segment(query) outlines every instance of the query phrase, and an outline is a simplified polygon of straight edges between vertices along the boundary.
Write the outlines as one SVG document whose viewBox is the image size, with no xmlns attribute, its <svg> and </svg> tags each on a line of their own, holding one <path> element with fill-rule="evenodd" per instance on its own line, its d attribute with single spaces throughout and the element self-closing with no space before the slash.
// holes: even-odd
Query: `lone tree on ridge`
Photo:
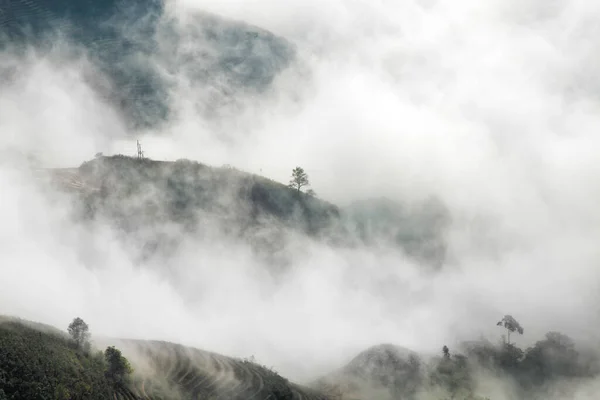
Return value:
<svg viewBox="0 0 600 400">
<path fill-rule="evenodd" d="M 524 331 L 523 327 L 510 315 L 505 315 L 497 324 L 497 326 L 502 326 L 506 329 L 508 334 L 507 337 L 507 344 L 510 345 L 510 334 L 515 331 L 522 335 Z"/>
<path fill-rule="evenodd" d="M 310 185 L 309 181 L 308 176 L 304 170 L 304 169 L 300 167 L 295 167 L 292 172 L 292 177 L 289 183 L 289 187 L 295 189 L 299 194 L 302 187 Z"/>
</svg>

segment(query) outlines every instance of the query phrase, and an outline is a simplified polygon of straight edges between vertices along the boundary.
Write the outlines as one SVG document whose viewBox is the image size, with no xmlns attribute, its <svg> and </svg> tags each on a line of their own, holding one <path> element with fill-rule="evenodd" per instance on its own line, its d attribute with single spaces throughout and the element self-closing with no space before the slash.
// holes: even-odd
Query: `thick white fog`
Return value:
<svg viewBox="0 0 600 400">
<path fill-rule="evenodd" d="M 17 65 L 17 72 L 0 83 L 0 147 L 35 152 L 46 167 L 76 167 L 97 152 L 135 154 L 135 138 L 140 138 L 148 157 L 158 160 L 188 158 L 213 165 L 229 164 L 286 183 L 294 166 L 304 167 L 318 196 L 341 206 L 360 199 L 382 197 L 411 202 L 436 194 L 450 209 L 453 223 L 448 236 L 449 262 L 433 277 L 395 250 L 337 250 L 298 236 L 287 251 L 297 260 L 284 280 L 275 280 L 245 245 L 217 237 L 200 241 L 190 238 L 168 266 L 177 279 L 168 281 L 157 266 L 135 265 L 137 249 L 126 246 L 101 220 L 91 228 L 70 221 L 68 197 L 56 194 L 49 200 L 23 171 L 0 167 L 0 312 L 65 328 L 75 315 L 86 319 L 94 335 L 167 340 L 240 357 L 253 356 L 293 380 L 307 380 L 338 366 L 366 347 L 386 341 L 429 353 L 463 339 L 476 339 L 482 334 L 496 341 L 503 332 L 494 324 L 505 314 L 513 314 L 525 328 L 525 335 L 514 339 L 524 347 L 554 329 L 581 340 L 595 340 L 599 321 L 600 151 L 600 3 L 581 0 L 410 1 L 336 0 L 181 0 L 169 3 L 169 12 L 184 17 L 192 9 L 209 11 L 268 29 L 297 45 L 297 59 L 260 99 L 240 94 L 243 111 L 227 110 L 221 121 L 206 122 L 194 112 L 193 105 L 208 100 L 205 92 L 175 73 L 171 98 L 180 116 L 162 128 L 129 134 L 116 108 L 89 88 L 89 79 L 102 79 L 84 58 L 65 58 L 60 46 L 47 53 L 16 54 L 9 49 L 0 53 L 0 65 Z"/>
</svg>

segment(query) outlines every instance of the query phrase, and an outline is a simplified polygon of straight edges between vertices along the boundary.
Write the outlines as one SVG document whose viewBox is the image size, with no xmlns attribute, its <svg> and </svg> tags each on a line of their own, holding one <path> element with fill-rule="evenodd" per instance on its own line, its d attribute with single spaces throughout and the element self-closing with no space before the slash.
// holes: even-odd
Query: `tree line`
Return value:
<svg viewBox="0 0 600 400">
<path fill-rule="evenodd" d="M 122 355 L 121 351 L 113 346 L 108 346 L 102 353 L 106 364 L 105 371 L 105 376 L 109 382 L 116 386 L 121 385 L 127 382 L 129 377 L 133 373 L 133 369 L 127 359 Z M 68 332 L 71 338 L 72 343 L 78 350 L 88 354 L 90 353 L 91 347 L 89 326 L 80 317 L 75 317 L 68 327 Z"/>
<path fill-rule="evenodd" d="M 471 369 L 475 366 L 499 373 L 506 377 L 512 378 L 523 398 L 529 398 L 531 394 L 542 389 L 555 380 L 590 378 L 600 374 L 600 361 L 596 354 L 583 354 L 577 351 L 574 340 L 566 335 L 553 331 L 547 333 L 544 339 L 538 341 L 532 346 L 524 350 L 518 347 L 510 336 L 515 334 L 524 335 L 524 328 L 512 315 L 506 315 L 495 324 L 506 330 L 506 335 L 503 334 L 501 343 L 497 345 L 485 340 L 470 342 L 464 346 L 464 354 L 452 353 L 446 344 L 442 349 L 442 354 L 431 376 L 432 382 L 447 388 L 453 398 L 481 399 L 473 394 L 474 384 Z"/>
</svg>

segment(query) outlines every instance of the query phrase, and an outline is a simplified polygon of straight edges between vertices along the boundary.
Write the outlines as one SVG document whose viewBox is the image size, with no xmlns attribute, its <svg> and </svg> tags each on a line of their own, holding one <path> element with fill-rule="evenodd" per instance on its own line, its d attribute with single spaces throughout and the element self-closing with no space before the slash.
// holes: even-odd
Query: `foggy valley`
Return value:
<svg viewBox="0 0 600 400">
<path fill-rule="evenodd" d="M 590 1 L 360 0 L 0 0 L 0 399 L 363 399 L 467 400 L 558 399 L 592 400 L 600 388 L 600 247 L 600 136 L 600 39 L 600 5 Z"/>
</svg>

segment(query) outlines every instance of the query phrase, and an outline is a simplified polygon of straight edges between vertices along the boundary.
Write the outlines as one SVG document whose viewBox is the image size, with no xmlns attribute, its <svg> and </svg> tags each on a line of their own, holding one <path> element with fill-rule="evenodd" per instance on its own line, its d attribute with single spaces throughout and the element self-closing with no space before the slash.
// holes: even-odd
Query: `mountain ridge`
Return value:
<svg viewBox="0 0 600 400">
<path fill-rule="evenodd" d="M 215 167 L 189 160 L 159 161 L 117 155 L 100 157 L 84 162 L 79 168 L 38 170 L 40 179 L 45 175 L 60 188 L 80 195 L 82 208 L 80 212 L 88 218 L 105 217 L 118 222 L 121 230 L 136 232 L 136 226 L 147 226 L 160 232 L 160 222 L 177 222 L 186 231 L 198 233 L 199 227 L 210 225 L 258 245 L 257 249 L 269 253 L 285 242 L 287 235 L 296 232 L 337 247 L 364 245 L 369 246 L 386 246 L 402 250 L 411 258 L 425 266 L 437 269 L 442 267 L 445 257 L 445 232 L 451 223 L 449 214 L 442 203 L 434 199 L 409 207 L 387 200 L 382 212 L 379 200 L 368 200 L 346 208 L 339 207 L 316 196 L 294 190 L 283 184 L 262 176 L 241 171 L 229 166 Z M 161 245 L 157 242 L 148 244 L 149 248 Z M 158 235 L 156 241 L 163 240 L 164 236 Z"/>
<path fill-rule="evenodd" d="M 0 75 L 18 77 L 16 71 L 21 69 L 29 50 L 34 49 L 41 56 L 76 62 L 83 59 L 91 63 L 92 71 L 84 70 L 84 79 L 95 91 L 99 97 L 109 102 L 131 129 L 158 127 L 177 116 L 178 106 L 174 104 L 183 86 L 191 88 L 197 93 L 205 93 L 206 98 L 198 98 L 194 105 L 195 111 L 208 121 L 217 119 L 222 110 L 231 109 L 235 110 L 242 106 L 240 99 L 244 93 L 256 95 L 265 91 L 279 73 L 286 69 L 296 58 L 296 47 L 289 41 L 266 30 L 241 21 L 230 20 L 208 12 L 188 11 L 185 22 L 170 12 L 162 0 L 143 1 L 135 0 L 80 1 L 64 0 L 13 0 L 0 3 L 0 50 L 20 61 L 18 65 L 0 65 Z"/>
</svg>

